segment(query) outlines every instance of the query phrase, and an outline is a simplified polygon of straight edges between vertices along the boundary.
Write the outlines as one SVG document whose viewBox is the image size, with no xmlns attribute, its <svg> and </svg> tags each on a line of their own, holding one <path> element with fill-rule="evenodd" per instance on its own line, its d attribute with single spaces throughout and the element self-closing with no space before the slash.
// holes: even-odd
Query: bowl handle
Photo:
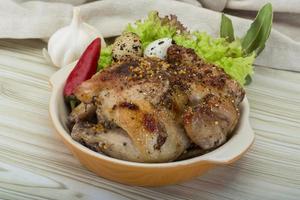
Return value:
<svg viewBox="0 0 300 200">
<path fill-rule="evenodd" d="M 63 82 L 67 79 L 67 76 L 75 66 L 77 62 L 77 61 L 74 62 L 66 66 L 61 68 L 61 69 L 57 71 L 50 77 L 49 82 L 52 88 L 53 88 L 60 85 Z"/>
</svg>

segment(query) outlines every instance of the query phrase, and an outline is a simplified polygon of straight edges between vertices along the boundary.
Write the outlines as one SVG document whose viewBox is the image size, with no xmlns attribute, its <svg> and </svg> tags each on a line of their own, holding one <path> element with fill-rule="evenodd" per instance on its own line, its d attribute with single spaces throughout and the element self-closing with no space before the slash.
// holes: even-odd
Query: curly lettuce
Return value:
<svg viewBox="0 0 300 200">
<path fill-rule="evenodd" d="M 177 19 L 176 15 L 170 15 L 170 17 L 167 16 L 163 18 L 159 18 L 158 12 L 153 11 L 148 14 L 148 18 L 142 21 L 140 20 L 136 21 L 134 24 L 130 24 L 125 28 L 124 32 L 131 32 L 136 34 L 139 36 L 142 43 L 142 50 L 150 43 L 158 39 L 167 37 L 172 38 L 178 33 L 185 33 L 186 29 Z M 101 50 L 100 59 L 98 63 L 98 71 L 105 68 L 112 63 L 112 46 L 109 46 Z"/>
<path fill-rule="evenodd" d="M 170 17 L 166 16 L 167 17 L 161 18 L 159 17 L 158 12 L 154 11 L 153 11 L 148 14 L 148 18 L 142 21 L 140 20 L 137 21 L 133 24 L 129 24 L 126 28 L 124 32 L 131 32 L 136 34 L 139 36 L 142 43 L 142 49 L 146 49 L 144 48 L 150 43 L 158 39 L 167 37 L 169 38 L 173 38 L 176 34 L 186 32 L 186 28 L 178 21 L 176 16 L 174 15 L 170 15 Z"/>
<path fill-rule="evenodd" d="M 109 66 L 112 62 L 112 47 L 111 45 L 101 49 L 100 58 L 98 62 L 98 66 L 97 71 L 98 71 L 105 68 L 105 67 Z"/>
<path fill-rule="evenodd" d="M 246 77 L 253 75 L 253 63 L 255 59 L 255 55 L 253 52 L 250 56 L 245 56 L 239 40 L 236 40 L 231 43 L 227 42 L 225 38 L 214 38 L 206 33 L 201 33 L 197 31 L 188 36 L 184 35 L 176 35 L 173 39 L 175 43 L 181 46 L 194 49 L 197 55 L 203 59 L 207 62 L 215 64 L 220 67 L 223 68 L 226 73 L 243 85 L 246 83 Z"/>
<path fill-rule="evenodd" d="M 205 60 L 207 62 L 212 63 L 224 69 L 226 73 L 243 85 L 245 84 L 247 79 L 253 74 L 253 64 L 255 57 L 255 52 L 249 55 L 245 55 L 242 48 L 241 42 L 238 39 L 232 42 L 228 42 L 225 38 L 215 38 L 205 33 L 201 33 L 197 31 L 191 33 L 187 31 L 185 27 L 178 21 L 176 16 L 172 15 L 161 18 L 156 11 L 153 11 L 148 14 L 148 18 L 144 20 L 138 20 L 133 24 L 129 24 L 123 32 L 132 32 L 138 35 L 142 43 L 142 50 L 150 43 L 158 39 L 168 37 L 173 39 L 178 45 L 194 49 L 198 56 Z M 98 69 L 102 69 L 112 63 L 112 46 L 102 49 Z"/>
</svg>

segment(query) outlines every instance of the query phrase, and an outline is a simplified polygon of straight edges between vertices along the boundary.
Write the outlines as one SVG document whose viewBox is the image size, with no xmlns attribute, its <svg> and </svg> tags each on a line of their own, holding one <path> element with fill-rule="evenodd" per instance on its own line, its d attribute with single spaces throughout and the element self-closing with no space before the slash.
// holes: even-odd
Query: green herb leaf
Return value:
<svg viewBox="0 0 300 200">
<path fill-rule="evenodd" d="M 110 45 L 106 47 L 101 49 L 100 58 L 98 61 L 98 64 L 97 71 L 99 71 L 103 69 L 112 63 L 112 45 Z"/>
<path fill-rule="evenodd" d="M 70 106 L 71 112 L 78 104 L 79 106 L 80 102 L 76 97 L 77 96 L 71 95 L 70 96 L 66 96 L 65 98 L 65 102 Z"/>
<path fill-rule="evenodd" d="M 256 56 L 257 56 L 262 52 L 265 47 L 265 43 L 264 45 L 255 50 Z"/>
<path fill-rule="evenodd" d="M 230 43 L 225 40 L 225 38 L 214 38 L 210 35 L 206 33 L 192 32 L 191 35 L 176 35 L 173 39 L 177 45 L 193 49 L 197 55 L 207 62 L 212 63 L 224 69 L 225 72 L 240 83 L 242 86 L 245 82 L 245 79 L 247 75 L 251 76 L 253 73 L 253 63 L 255 59 L 255 54 L 243 55 L 243 51 L 241 47 L 240 40 L 236 40 Z"/>
<path fill-rule="evenodd" d="M 139 36 L 142 43 L 142 49 L 146 49 L 144 48 L 150 43 L 158 39 L 168 37 L 168 38 L 172 38 L 179 33 L 188 33 L 185 27 L 178 21 L 176 16 L 174 15 L 167 16 L 163 18 L 160 17 L 158 12 L 156 11 L 152 11 L 148 13 L 148 18 L 144 20 L 139 20 L 134 23 L 135 24 L 130 24 L 126 27 L 125 32 L 131 32 L 136 34 Z"/>
<path fill-rule="evenodd" d="M 234 36 L 234 31 L 231 19 L 226 16 L 223 13 L 222 15 L 221 22 L 220 33 L 220 37 L 225 38 L 226 38 L 227 41 L 230 42 L 234 41 L 235 37 Z"/>
<path fill-rule="evenodd" d="M 250 85 L 250 84 L 252 81 L 252 77 L 249 75 L 247 75 L 245 79 L 245 85 Z"/>
<path fill-rule="evenodd" d="M 260 9 L 254 21 L 251 25 L 249 29 L 246 34 L 242 40 L 242 47 L 246 55 L 250 54 L 255 51 L 257 56 L 264 48 L 266 42 L 270 34 L 272 26 L 273 15 L 272 4 L 268 3 Z"/>
<path fill-rule="evenodd" d="M 70 100 L 70 105 L 72 111 L 76 106 L 77 102 L 76 100 L 75 100 Z"/>
</svg>

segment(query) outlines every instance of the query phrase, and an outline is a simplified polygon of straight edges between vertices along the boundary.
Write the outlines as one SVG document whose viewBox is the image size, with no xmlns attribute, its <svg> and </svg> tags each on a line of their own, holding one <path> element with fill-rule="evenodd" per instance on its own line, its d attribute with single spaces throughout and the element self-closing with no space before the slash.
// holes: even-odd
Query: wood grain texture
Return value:
<svg viewBox="0 0 300 200">
<path fill-rule="evenodd" d="M 300 195 L 300 73 L 289 72 L 261 67 L 257 67 L 252 84 L 246 88 L 251 107 L 251 122 L 256 134 L 256 141 L 248 153 L 239 161 L 231 165 L 217 168 L 198 178 L 183 184 L 156 188 L 146 188 L 126 186 L 112 182 L 96 176 L 83 167 L 79 163 L 56 136 L 49 120 L 48 111 L 48 105 L 50 90 L 48 79 L 57 69 L 47 64 L 42 57 L 41 50 L 45 44 L 37 40 L 0 40 L 0 181 L 0 199 L 7 199 L 162 199 L 291 199 L 299 199 Z"/>
</svg>

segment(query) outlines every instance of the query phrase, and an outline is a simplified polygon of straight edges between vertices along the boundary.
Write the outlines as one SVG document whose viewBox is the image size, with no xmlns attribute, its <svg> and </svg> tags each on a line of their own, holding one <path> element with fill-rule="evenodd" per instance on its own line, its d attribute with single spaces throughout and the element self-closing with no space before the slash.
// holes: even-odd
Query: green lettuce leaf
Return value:
<svg viewBox="0 0 300 200">
<path fill-rule="evenodd" d="M 255 54 L 253 53 L 248 56 L 244 56 L 240 41 L 236 40 L 232 43 L 227 42 L 225 38 L 215 38 L 205 33 L 193 32 L 191 36 L 177 35 L 173 38 L 176 43 L 181 46 L 194 49 L 198 56 L 205 60 L 207 62 L 215 64 L 220 67 L 223 68 L 226 73 L 243 85 L 245 84 L 245 80 L 247 76 L 253 74 L 253 63 L 255 59 Z"/>
<path fill-rule="evenodd" d="M 207 62 L 215 64 L 220 67 L 223 68 L 226 73 L 243 85 L 246 83 L 246 78 L 251 76 L 253 73 L 253 64 L 255 57 L 255 53 L 245 55 L 242 49 L 241 42 L 237 38 L 234 42 L 229 42 L 224 38 L 214 38 L 207 34 L 196 31 L 191 33 L 178 21 L 176 16 L 172 15 L 161 18 L 156 11 L 153 11 L 148 14 L 148 18 L 144 20 L 138 20 L 133 24 L 129 24 L 123 32 L 132 32 L 138 35 L 141 40 L 143 50 L 150 43 L 158 39 L 167 37 L 172 38 L 178 45 L 194 49 L 197 54 L 198 55 Z M 112 45 L 102 49 L 98 69 L 98 71 L 108 66 L 112 61 Z"/>
<path fill-rule="evenodd" d="M 134 23 L 136 24 L 129 24 L 126 28 L 124 32 L 132 32 L 138 35 L 139 36 L 142 43 L 142 49 L 146 49 L 144 48 L 150 43 L 158 39 L 168 37 L 168 38 L 172 38 L 177 34 L 186 32 L 186 28 L 178 21 L 176 16 L 174 15 L 167 16 L 163 18 L 160 18 L 157 11 L 153 11 L 148 14 L 148 18 L 144 20 L 139 20 Z"/>
<path fill-rule="evenodd" d="M 100 58 L 98 62 L 98 66 L 97 71 L 98 71 L 105 68 L 106 67 L 112 63 L 112 47 L 111 45 L 106 47 L 102 49 L 101 48 Z"/>
<path fill-rule="evenodd" d="M 172 38 L 175 34 L 180 33 L 187 33 L 186 29 L 177 19 L 175 15 L 166 16 L 162 18 L 160 18 L 157 11 L 153 11 L 148 14 L 148 18 L 142 21 L 140 20 L 136 21 L 135 24 L 129 24 L 123 32 L 132 32 L 136 34 L 140 37 L 142 44 L 143 49 L 150 43 L 158 39 L 167 37 Z M 100 59 L 98 63 L 98 71 L 108 66 L 112 61 L 112 46 L 109 46 L 101 50 Z"/>
</svg>

